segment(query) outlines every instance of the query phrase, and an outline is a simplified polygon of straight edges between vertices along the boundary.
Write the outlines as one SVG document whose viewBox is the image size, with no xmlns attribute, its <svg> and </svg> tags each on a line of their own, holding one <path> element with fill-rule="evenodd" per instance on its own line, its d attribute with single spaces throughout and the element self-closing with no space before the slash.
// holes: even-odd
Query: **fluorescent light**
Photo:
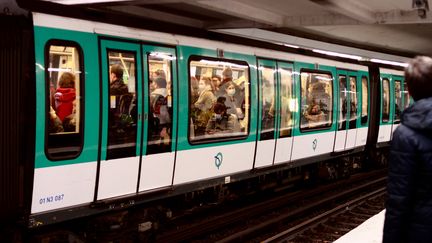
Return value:
<svg viewBox="0 0 432 243">
<path fill-rule="evenodd" d="M 371 62 L 379 63 L 383 64 L 394 65 L 403 67 L 407 67 L 408 65 L 408 63 L 404 63 L 400 62 L 391 61 L 379 59 L 370 59 Z"/>
<path fill-rule="evenodd" d="M 357 60 L 361 60 L 362 58 L 362 57 L 354 55 L 340 53 L 329 51 L 320 50 L 316 49 L 314 49 L 311 51 L 318 53 L 333 56 L 347 58 Z"/>
<path fill-rule="evenodd" d="M 101 3 L 108 2 L 118 2 L 131 1 L 129 0 L 44 0 L 46 1 L 53 2 L 66 5 L 83 4 Z"/>
<path fill-rule="evenodd" d="M 297 49 L 301 47 L 298 46 L 289 44 L 282 43 L 282 45 L 287 46 L 285 47 L 296 48 Z"/>
<path fill-rule="evenodd" d="M 210 65 L 225 66 L 240 68 L 248 68 L 248 66 L 236 64 L 228 62 L 220 61 L 213 61 L 202 59 L 198 62 Z"/>
<path fill-rule="evenodd" d="M 166 53 L 162 53 L 155 52 L 148 54 L 153 57 L 169 60 L 176 60 L 176 57 L 174 57 L 171 55 Z"/>
</svg>

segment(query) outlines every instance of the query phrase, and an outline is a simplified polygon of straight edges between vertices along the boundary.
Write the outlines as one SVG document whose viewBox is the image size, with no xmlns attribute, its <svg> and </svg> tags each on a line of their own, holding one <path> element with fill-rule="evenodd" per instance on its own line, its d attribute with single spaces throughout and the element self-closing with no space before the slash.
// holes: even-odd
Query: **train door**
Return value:
<svg viewBox="0 0 432 243">
<path fill-rule="evenodd" d="M 368 76 L 367 72 L 359 71 L 358 73 L 359 81 L 359 85 L 357 89 L 360 91 L 358 97 L 359 104 L 357 107 L 359 117 L 360 116 L 357 120 L 357 130 L 356 141 L 355 146 L 364 146 L 366 143 L 368 133 L 369 117 L 369 92 L 370 94 Z"/>
<path fill-rule="evenodd" d="M 342 70 L 338 70 L 337 73 L 338 80 L 336 88 L 340 98 L 336 99 L 338 106 L 337 113 L 337 128 L 334 147 L 334 152 L 340 151 L 344 151 L 347 137 L 347 116 L 349 115 L 348 110 L 349 99 L 348 77 L 347 71 Z"/>
<path fill-rule="evenodd" d="M 293 138 L 292 136 L 293 120 L 292 112 L 294 111 L 295 103 L 295 99 L 293 93 L 294 89 L 293 74 L 293 63 L 277 62 L 278 72 L 278 92 L 277 101 L 278 107 L 276 115 L 277 119 L 277 141 L 276 146 L 275 159 L 274 163 L 282 163 L 290 161 L 291 157 L 292 146 Z"/>
<path fill-rule="evenodd" d="M 141 69 L 142 65 L 141 54 L 141 45 L 134 43 L 105 40 L 101 40 L 100 44 L 102 104 L 102 132 L 99 171 L 98 177 L 97 198 L 98 200 L 127 194 L 136 193 L 137 189 L 139 170 L 141 145 L 140 147 L 142 125 L 140 121 L 142 117 L 141 97 L 142 84 Z"/>
<path fill-rule="evenodd" d="M 392 134 L 399 125 L 400 123 L 401 114 L 404 109 L 405 105 L 405 97 L 404 92 L 408 93 L 407 88 L 404 84 L 404 80 L 403 77 L 399 76 L 393 76 L 394 84 L 394 110 L 393 119 Z"/>
<path fill-rule="evenodd" d="M 162 47 L 143 45 L 144 75 L 144 111 L 145 117 L 143 141 L 143 156 L 140 169 L 139 191 L 143 191 L 172 185 L 173 176 L 176 140 L 173 138 L 176 133 L 176 126 L 172 126 L 177 119 L 175 109 L 177 101 L 177 75 L 176 54 L 174 48 Z"/>
<path fill-rule="evenodd" d="M 338 70 L 337 74 L 338 76 L 338 88 L 339 92 L 338 107 L 338 127 L 336 132 L 336 136 L 334 148 L 334 151 L 340 151 L 354 148 L 356 142 L 357 128 L 358 106 L 357 77 L 357 73 L 350 71 Z"/>
<path fill-rule="evenodd" d="M 337 77 L 337 71 L 335 67 L 308 63 L 295 62 L 294 65 L 296 84 L 300 84 L 296 87 L 296 95 L 298 107 L 294 113 L 295 121 L 293 132 L 293 144 L 291 160 L 295 160 L 300 159 L 317 156 L 333 152 L 334 148 L 335 133 L 337 126 L 336 118 L 337 104 L 336 98 L 337 94 Z"/>
<path fill-rule="evenodd" d="M 348 111 L 347 120 L 347 135 L 345 145 L 345 149 L 351 149 L 355 147 L 357 132 L 358 105 L 358 99 L 357 76 L 357 72 L 347 72 L 348 81 L 347 85 L 348 89 L 348 100 L 347 113 Z"/>
<path fill-rule="evenodd" d="M 258 59 L 259 79 L 260 94 L 259 115 L 260 119 L 258 124 L 259 130 L 256 152 L 255 167 L 263 167 L 272 165 L 274 160 L 276 140 L 275 137 L 275 118 L 277 106 L 276 97 L 278 97 L 276 88 L 277 80 L 277 71 L 276 62 L 271 60 Z"/>
<path fill-rule="evenodd" d="M 393 93 L 392 90 L 392 76 L 388 74 L 381 74 L 381 78 L 380 82 L 381 88 L 381 97 L 380 118 L 380 122 L 378 138 L 377 143 L 387 142 L 390 141 L 392 128 L 393 119 L 392 114 L 392 109 L 391 105 Z"/>
</svg>

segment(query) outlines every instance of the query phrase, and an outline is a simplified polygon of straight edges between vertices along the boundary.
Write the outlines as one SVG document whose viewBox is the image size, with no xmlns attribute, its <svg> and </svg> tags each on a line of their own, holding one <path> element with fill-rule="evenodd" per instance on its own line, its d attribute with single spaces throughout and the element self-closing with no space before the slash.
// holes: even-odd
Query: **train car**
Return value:
<svg viewBox="0 0 432 243">
<path fill-rule="evenodd" d="M 31 228 L 123 208 L 221 185 L 228 185 L 277 172 L 321 166 L 324 162 L 360 154 L 377 145 L 387 146 L 399 121 L 400 112 L 410 103 L 401 67 L 377 64 L 366 61 L 332 57 L 305 50 L 295 50 L 280 45 L 222 35 L 198 36 L 151 30 L 110 20 L 104 21 L 104 16 L 88 17 L 72 9 L 65 18 L 49 8 L 39 9 L 30 4 L 23 4 L 25 14 L 0 15 L 2 23 L 7 23 L 0 33 L 10 38 L 0 38 L 2 116 L 1 149 L 1 217 L 23 222 Z"/>
</svg>

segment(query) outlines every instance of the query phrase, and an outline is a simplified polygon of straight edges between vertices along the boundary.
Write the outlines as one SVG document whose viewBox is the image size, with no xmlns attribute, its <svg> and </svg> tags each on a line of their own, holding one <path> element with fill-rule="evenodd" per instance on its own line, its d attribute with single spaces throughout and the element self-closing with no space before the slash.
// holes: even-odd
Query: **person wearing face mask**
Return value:
<svg viewBox="0 0 432 243">
<path fill-rule="evenodd" d="M 232 114 L 227 114 L 227 108 L 224 103 L 222 96 L 217 100 L 221 100 L 214 105 L 213 110 L 214 113 L 212 118 L 208 121 L 205 132 L 206 132 L 206 135 L 216 136 L 220 135 L 224 136 L 225 135 L 230 136 L 234 134 L 232 133 L 237 133 L 241 131 L 240 125 L 236 116 Z"/>
<path fill-rule="evenodd" d="M 229 108 L 227 109 L 227 113 L 230 114 L 236 115 L 239 119 L 243 119 L 244 115 L 239 105 L 236 94 L 238 89 L 233 81 L 229 81 L 225 87 L 225 93 L 223 97 L 226 97 L 225 106 Z"/>
<path fill-rule="evenodd" d="M 195 136 L 199 136 L 204 134 L 207 123 L 210 118 L 212 114 L 211 109 L 213 105 L 216 101 L 216 97 L 213 93 L 211 85 L 211 79 L 208 77 L 202 77 L 198 84 L 198 91 L 199 95 L 197 100 L 194 104 L 194 107 L 198 110 L 195 118 L 193 122 L 195 126 L 195 131 L 194 129 Z"/>
<path fill-rule="evenodd" d="M 198 84 L 199 95 L 198 100 L 194 103 L 195 107 L 200 109 L 202 111 L 208 111 L 216 100 L 216 98 L 212 91 L 211 80 L 209 77 L 202 77 Z"/>
</svg>

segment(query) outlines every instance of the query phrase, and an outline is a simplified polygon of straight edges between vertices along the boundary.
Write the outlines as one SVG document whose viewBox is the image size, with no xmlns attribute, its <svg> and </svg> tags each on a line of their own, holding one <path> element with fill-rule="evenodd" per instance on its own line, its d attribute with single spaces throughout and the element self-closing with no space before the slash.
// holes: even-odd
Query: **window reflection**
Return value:
<svg viewBox="0 0 432 243">
<path fill-rule="evenodd" d="M 382 103 L 382 122 L 388 122 L 390 117 L 390 84 L 389 80 L 385 78 L 382 82 L 383 86 L 383 90 L 382 97 L 383 98 Z"/>
<path fill-rule="evenodd" d="M 331 125 L 333 111 L 332 107 L 333 103 L 332 94 L 333 87 L 332 82 L 332 78 L 330 74 L 317 73 L 304 71 L 306 72 L 301 72 L 301 87 L 302 91 L 301 104 L 302 109 L 301 124 L 301 129 L 304 130 L 308 129 L 325 128 L 330 127 Z"/>
<path fill-rule="evenodd" d="M 280 121 L 280 138 L 284 137 L 291 136 L 291 130 L 293 125 L 292 118 L 292 112 L 291 114 L 293 103 L 295 102 L 293 98 L 292 91 L 292 84 L 293 80 L 292 75 L 292 70 L 290 69 L 281 68 L 280 71 L 281 82 L 280 93 L 280 102 L 281 106 Z"/>
<path fill-rule="evenodd" d="M 47 154 L 50 159 L 63 159 L 73 157 L 78 155 L 82 146 L 82 113 L 81 113 L 83 102 L 81 98 L 82 89 L 81 82 L 81 52 L 78 46 L 60 43 L 53 45 L 48 45 L 46 51 L 48 52 L 47 75 L 47 85 L 49 88 L 49 94 L 47 106 Z"/>
<path fill-rule="evenodd" d="M 172 98 L 172 78 L 171 67 L 173 58 L 171 54 L 151 53 L 148 56 L 149 86 L 149 104 L 148 135 L 148 139 L 147 154 L 152 154 L 171 151 L 172 137 L 172 119 L 173 115 Z"/>
<path fill-rule="evenodd" d="M 401 81 L 397 80 L 395 82 L 395 108 L 394 121 L 396 122 L 400 121 L 400 116 L 403 108 L 402 105 L 402 96 Z"/>
<path fill-rule="evenodd" d="M 193 59 L 189 62 L 190 72 L 189 86 L 190 84 L 189 111 L 190 122 L 189 139 L 192 142 L 201 141 L 209 139 L 245 136 L 248 134 L 249 120 L 249 76 L 249 70 L 247 64 L 241 64 L 224 60 L 209 58 L 202 58 L 198 57 Z"/>
<path fill-rule="evenodd" d="M 275 102 L 275 91 L 276 75 L 276 71 L 275 67 L 260 66 L 261 89 L 260 90 L 262 94 L 262 100 L 261 129 L 261 133 L 260 140 L 272 139 L 274 138 L 275 116 L 276 103 Z"/>
<path fill-rule="evenodd" d="M 109 103 L 108 126 L 108 142 L 107 159 L 135 156 L 136 152 L 137 121 L 136 82 L 136 58 L 135 53 L 115 51 L 108 51 L 109 71 Z"/>
<path fill-rule="evenodd" d="M 362 76 L 362 97 L 361 116 L 361 123 L 362 125 L 366 125 L 367 124 L 368 116 L 368 99 L 369 95 L 368 86 L 368 80 L 366 76 Z"/>
<path fill-rule="evenodd" d="M 357 78 L 353 76 L 350 76 L 350 93 L 349 91 L 350 97 L 350 112 L 349 129 L 351 129 L 356 128 L 357 110 L 357 103 L 358 105 L 357 98 Z"/>
</svg>

